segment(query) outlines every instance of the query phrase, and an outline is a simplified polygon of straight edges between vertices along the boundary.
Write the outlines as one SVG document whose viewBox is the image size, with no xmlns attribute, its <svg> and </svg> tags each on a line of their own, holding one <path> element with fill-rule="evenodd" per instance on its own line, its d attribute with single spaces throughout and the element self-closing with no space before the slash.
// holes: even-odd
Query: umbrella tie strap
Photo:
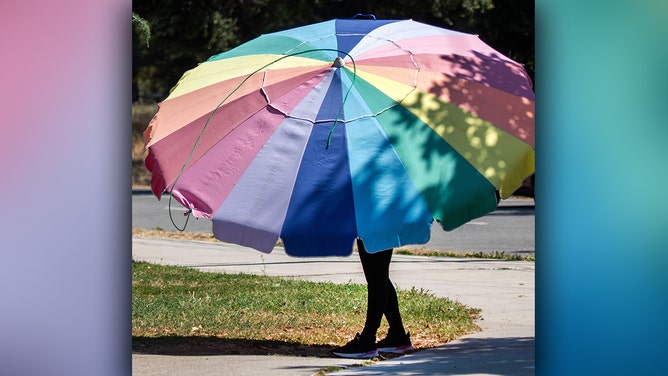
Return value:
<svg viewBox="0 0 668 376">
<path fill-rule="evenodd" d="M 185 231 L 192 212 L 192 208 L 188 208 L 188 210 L 183 214 L 186 218 L 185 222 L 182 228 L 178 227 L 173 218 L 172 213 L 171 206 L 173 195 L 170 190 L 169 205 L 168 203 L 169 209 L 169 216 L 173 226 L 179 231 L 181 232 Z M 172 187 L 172 191 L 173 190 L 175 183 Z"/>
<path fill-rule="evenodd" d="M 193 208 L 190 208 L 183 215 L 187 217 L 183 229 L 177 226 L 172 216 L 172 211 L 171 204 L 174 190 L 178 181 L 184 172 L 212 118 L 218 109 L 229 100 L 230 97 L 235 93 L 254 75 L 262 71 L 284 59 L 309 53 L 327 51 L 343 54 L 350 58 L 353 66 L 353 74 L 351 84 L 348 88 L 329 134 L 326 147 L 328 150 L 335 129 L 343 112 L 344 106 L 353 87 L 357 76 L 355 62 L 352 56 L 347 52 L 338 49 L 322 48 L 312 49 L 287 54 L 276 59 L 255 70 L 242 80 L 226 97 L 221 100 L 211 112 L 197 138 L 179 173 L 170 188 L 169 211 L 170 219 L 174 227 L 181 232 L 185 230 Z M 341 58 L 337 56 L 332 66 L 340 69 L 344 64 Z M 265 94 L 265 98 L 269 104 L 269 99 Z"/>
</svg>

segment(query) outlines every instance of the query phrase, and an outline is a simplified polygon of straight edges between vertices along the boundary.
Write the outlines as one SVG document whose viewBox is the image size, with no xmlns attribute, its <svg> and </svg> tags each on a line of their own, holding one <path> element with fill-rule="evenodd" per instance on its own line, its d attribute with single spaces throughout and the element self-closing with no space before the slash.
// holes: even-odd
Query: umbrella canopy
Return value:
<svg viewBox="0 0 668 376">
<path fill-rule="evenodd" d="M 431 223 L 435 220 L 447 231 L 496 209 L 498 198 L 510 196 L 534 170 L 534 93 L 524 67 L 483 43 L 477 36 L 407 20 L 337 19 L 264 35 L 211 58 L 185 73 L 163 102 L 144 134 L 148 154 L 145 164 L 152 174 L 151 187 L 158 199 L 166 191 L 198 217 L 212 218 L 214 237 L 269 253 L 280 237 L 288 254 L 298 256 L 349 255 L 355 238 L 362 238 L 369 253 L 408 244 L 424 244 L 429 240 Z"/>
</svg>

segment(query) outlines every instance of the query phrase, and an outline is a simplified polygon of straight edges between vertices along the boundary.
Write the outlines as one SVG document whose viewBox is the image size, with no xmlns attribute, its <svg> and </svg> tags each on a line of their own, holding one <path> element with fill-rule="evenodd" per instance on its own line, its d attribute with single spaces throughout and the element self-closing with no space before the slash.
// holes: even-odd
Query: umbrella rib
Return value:
<svg viewBox="0 0 668 376">
<path fill-rule="evenodd" d="M 401 50 L 407 53 L 411 61 L 415 68 L 414 80 L 413 82 L 412 89 L 399 101 L 394 105 L 386 108 L 378 112 L 379 114 L 388 110 L 396 105 L 400 104 L 407 98 L 408 98 L 413 91 L 417 90 L 418 82 L 418 76 L 421 70 L 419 65 L 414 58 L 414 55 L 412 51 L 405 48 L 400 45 L 394 41 L 389 39 L 372 36 L 374 38 L 379 40 L 383 40 L 392 44 Z"/>
<path fill-rule="evenodd" d="M 265 87 L 267 76 L 267 71 L 264 71 L 263 78 L 260 90 L 268 105 L 271 105 L 271 101 L 269 97 L 269 94 L 265 91 Z"/>
</svg>

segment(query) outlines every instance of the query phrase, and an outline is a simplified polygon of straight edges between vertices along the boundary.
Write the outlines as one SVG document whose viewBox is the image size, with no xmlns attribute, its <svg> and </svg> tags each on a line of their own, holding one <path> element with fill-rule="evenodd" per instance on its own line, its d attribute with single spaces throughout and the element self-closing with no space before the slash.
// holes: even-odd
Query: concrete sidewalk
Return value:
<svg viewBox="0 0 668 376">
<path fill-rule="evenodd" d="M 435 294 L 481 310 L 482 319 L 477 323 L 483 331 L 457 339 L 441 347 L 425 350 L 359 368 L 360 360 L 282 356 L 232 355 L 179 356 L 132 354 L 133 375 L 310 375 L 328 367 L 345 368 L 330 375 L 533 375 L 535 371 L 534 341 L 535 335 L 534 315 L 535 311 L 535 264 L 531 262 L 412 256 L 394 254 L 389 276 L 400 289 L 423 288 Z M 349 257 L 295 258 L 288 256 L 278 247 L 269 255 L 231 244 L 142 238 L 132 238 L 132 260 L 190 267 L 212 272 L 241 273 L 253 273 L 339 283 L 365 283 L 360 263 L 356 253 Z"/>
</svg>

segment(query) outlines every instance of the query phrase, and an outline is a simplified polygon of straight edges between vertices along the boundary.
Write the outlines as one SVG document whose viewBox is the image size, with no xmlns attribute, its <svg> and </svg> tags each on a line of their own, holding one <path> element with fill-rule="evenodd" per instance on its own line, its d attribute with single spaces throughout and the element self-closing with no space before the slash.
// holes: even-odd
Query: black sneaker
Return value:
<svg viewBox="0 0 668 376">
<path fill-rule="evenodd" d="M 358 332 L 355 337 L 345 345 L 333 350 L 333 354 L 341 357 L 348 358 L 362 359 L 369 358 L 373 358 L 378 356 L 378 351 L 375 344 L 375 339 L 367 339 L 362 337 Z"/>
<path fill-rule="evenodd" d="M 400 354 L 402 354 L 409 350 L 414 349 L 411 342 L 410 337 L 410 333 L 406 333 L 402 335 L 392 335 L 388 332 L 388 336 L 377 343 L 376 346 L 378 351 L 382 352 Z"/>
</svg>

